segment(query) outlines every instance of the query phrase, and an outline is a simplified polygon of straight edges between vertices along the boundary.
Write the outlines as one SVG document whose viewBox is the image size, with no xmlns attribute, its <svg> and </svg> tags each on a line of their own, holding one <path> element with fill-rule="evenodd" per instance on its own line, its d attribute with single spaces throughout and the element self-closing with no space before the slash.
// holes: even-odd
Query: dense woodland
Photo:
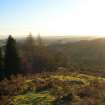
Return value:
<svg viewBox="0 0 105 105">
<path fill-rule="evenodd" d="M 48 71 L 52 72 L 52 71 L 57 69 L 59 67 L 64 66 L 62 67 L 66 66 L 66 58 L 63 57 L 61 52 L 60 52 L 53 50 L 52 50 L 43 44 L 41 37 L 39 35 L 36 41 L 35 40 L 32 35 L 30 35 L 23 41 L 25 42 L 18 42 L 10 35 L 7 40 L 5 45 L 0 48 L 0 75 L 1 79 L 8 78 L 12 75 L 22 74 L 25 75 L 29 73 L 36 73 Z"/>
<path fill-rule="evenodd" d="M 3 45 L 1 45 L 0 52 L 0 78 L 2 79 L 6 77 L 8 77 L 13 74 L 14 75 L 21 74 L 25 75 L 29 73 L 32 74 L 32 73 L 47 72 L 45 71 L 53 72 L 59 69 L 60 68 L 67 69 L 67 71 L 73 71 L 91 74 L 93 75 L 104 76 L 105 74 L 105 58 L 104 54 L 105 50 L 104 44 L 105 46 L 105 40 L 104 38 L 100 39 L 88 40 L 82 40 L 74 42 L 61 43 L 61 42 L 49 44 L 45 44 L 43 38 L 40 37 L 40 34 L 39 36 L 35 38 L 30 34 L 25 38 L 19 41 L 20 40 L 16 40 L 10 35 Z"/>
</svg>

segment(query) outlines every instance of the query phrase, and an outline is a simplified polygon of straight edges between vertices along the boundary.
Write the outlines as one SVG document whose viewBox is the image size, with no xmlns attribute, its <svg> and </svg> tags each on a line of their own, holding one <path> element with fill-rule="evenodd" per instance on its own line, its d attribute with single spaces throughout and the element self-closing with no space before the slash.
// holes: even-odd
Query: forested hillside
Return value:
<svg viewBox="0 0 105 105">
<path fill-rule="evenodd" d="M 88 68 L 96 67 L 100 67 L 100 70 L 102 66 L 102 69 L 105 68 L 105 39 L 103 38 L 101 39 L 88 40 L 84 40 L 77 42 L 75 42 L 71 43 L 71 42 L 64 44 L 59 44 L 51 45 L 50 48 L 55 49 L 60 52 L 62 52 L 64 56 L 67 56 L 68 60 L 68 66 L 70 66 L 70 64 L 71 64 L 75 66 L 80 66 L 81 68 L 84 67 L 90 67 Z"/>
</svg>

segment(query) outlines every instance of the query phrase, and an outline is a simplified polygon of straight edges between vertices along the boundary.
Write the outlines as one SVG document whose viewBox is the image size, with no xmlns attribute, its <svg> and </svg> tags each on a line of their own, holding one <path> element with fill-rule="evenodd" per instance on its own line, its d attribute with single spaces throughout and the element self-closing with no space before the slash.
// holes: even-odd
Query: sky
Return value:
<svg viewBox="0 0 105 105">
<path fill-rule="evenodd" d="M 101 36 L 105 36 L 105 0 L 0 0 L 0 36 L 6 36 L 10 34 L 17 36 L 27 35 L 30 31 L 33 35 L 37 35 L 39 33 L 42 35 L 48 36 L 51 35 L 81 35 L 85 36 L 88 35 L 93 36 L 97 35 Z"/>
</svg>

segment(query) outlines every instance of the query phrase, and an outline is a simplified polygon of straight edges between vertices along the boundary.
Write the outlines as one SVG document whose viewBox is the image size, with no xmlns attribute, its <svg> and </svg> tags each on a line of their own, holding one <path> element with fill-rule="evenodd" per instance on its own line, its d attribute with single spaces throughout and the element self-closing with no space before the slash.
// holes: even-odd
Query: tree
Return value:
<svg viewBox="0 0 105 105">
<path fill-rule="evenodd" d="M 35 53 L 33 57 L 33 60 L 32 65 L 35 70 L 38 70 L 36 72 L 48 71 L 52 71 L 53 68 L 54 70 L 54 60 L 52 55 L 46 46 L 42 46 L 41 48 L 39 45 L 39 48 L 37 48 Z"/>
<path fill-rule="evenodd" d="M 19 73 L 21 73 L 20 64 L 20 60 L 16 47 L 16 42 L 12 36 L 10 35 L 7 40 L 5 51 L 5 56 L 4 60 L 5 68 L 6 76 L 8 77 L 13 74 L 15 75 Z"/>
<path fill-rule="evenodd" d="M 42 45 L 43 47 L 42 39 L 40 35 L 40 32 L 37 37 L 37 45 L 41 47 Z"/>
<path fill-rule="evenodd" d="M 2 68 L 2 56 L 1 47 L 0 50 L 0 71 Z"/>
<path fill-rule="evenodd" d="M 2 51 L 0 47 L 0 79 L 1 81 L 4 77 L 4 73 L 3 66 L 3 60 Z"/>
<path fill-rule="evenodd" d="M 66 67 L 67 65 L 67 61 L 68 63 L 67 57 L 61 52 L 56 52 L 55 50 L 55 54 L 54 58 L 55 56 L 54 60 L 55 58 L 55 63 L 56 67 Z"/>
<path fill-rule="evenodd" d="M 30 57 L 34 55 L 35 49 L 35 42 L 34 38 L 30 32 L 24 43 L 23 44 L 23 52 L 25 56 L 29 56 Z"/>
<path fill-rule="evenodd" d="M 22 65 L 24 70 L 22 71 L 28 71 L 28 73 L 32 73 L 33 71 L 33 73 L 40 72 L 47 70 L 51 71 L 49 70 L 53 69 L 54 64 L 53 61 L 53 57 L 51 53 L 49 51 L 48 47 L 46 46 L 42 43 L 42 39 L 39 33 L 38 37 L 36 39 L 33 37 L 31 33 L 30 32 L 29 36 L 28 36 L 23 44 L 24 48 L 23 46 L 23 50 L 22 53 L 23 51 L 22 62 L 23 64 Z"/>
</svg>

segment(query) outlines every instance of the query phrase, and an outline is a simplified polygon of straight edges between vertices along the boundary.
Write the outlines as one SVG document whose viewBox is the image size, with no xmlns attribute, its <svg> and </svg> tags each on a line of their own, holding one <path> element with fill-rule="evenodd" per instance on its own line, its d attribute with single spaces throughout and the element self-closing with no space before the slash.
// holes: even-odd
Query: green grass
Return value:
<svg viewBox="0 0 105 105">
<path fill-rule="evenodd" d="M 23 95 L 14 96 L 14 98 L 12 102 L 13 105 L 46 105 L 44 104 L 49 105 L 51 105 L 52 101 L 54 101 L 55 97 L 54 99 L 54 96 L 52 96 L 48 93 L 50 92 L 47 92 L 43 93 L 45 92 L 41 93 L 34 93 L 31 92 L 27 93 Z"/>
<path fill-rule="evenodd" d="M 56 99 L 56 95 L 55 97 L 52 93 L 51 95 L 51 90 L 49 89 L 45 91 L 46 90 L 36 92 L 34 88 L 33 90 L 29 90 L 23 94 L 18 95 L 13 97 L 11 104 L 14 105 L 54 105 L 52 104 Z M 73 88 L 75 84 L 76 87 L 80 87 L 80 85 L 84 86 L 88 86 L 92 81 L 99 81 L 105 83 L 105 78 L 98 77 L 86 75 L 85 74 L 81 74 L 73 73 L 69 75 L 63 75 L 59 74 L 58 76 L 58 74 L 54 75 L 52 74 L 51 76 L 47 77 L 47 76 L 43 78 L 44 77 L 41 77 L 37 78 L 44 81 L 48 80 L 52 80 L 54 81 L 58 80 L 62 82 L 69 82 L 68 85 L 68 87 L 70 82 Z M 32 82 L 33 84 L 34 79 L 31 80 L 31 78 L 26 80 L 25 80 L 24 84 L 26 84 L 23 86 L 29 87 L 27 86 L 31 84 Z M 62 85 L 58 85 L 59 83 L 57 84 L 59 88 L 57 89 L 62 88 L 60 89 L 64 88 L 60 86 Z M 57 92 L 56 90 L 55 92 Z M 62 91 L 61 92 L 62 94 Z"/>
</svg>

